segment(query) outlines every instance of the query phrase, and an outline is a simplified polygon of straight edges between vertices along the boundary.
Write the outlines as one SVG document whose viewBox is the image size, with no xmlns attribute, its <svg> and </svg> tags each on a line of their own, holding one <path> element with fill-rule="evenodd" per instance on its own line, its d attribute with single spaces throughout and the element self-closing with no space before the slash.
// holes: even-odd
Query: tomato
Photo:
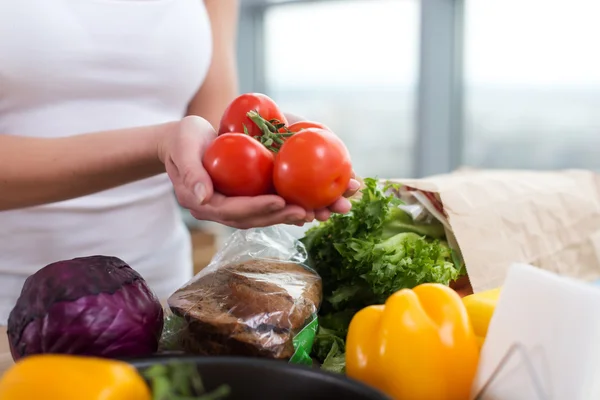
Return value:
<svg viewBox="0 0 600 400">
<path fill-rule="evenodd" d="M 323 124 L 317 122 L 309 121 L 300 121 L 292 124 L 288 126 L 287 127 L 287 132 L 286 128 L 282 128 L 278 131 L 282 133 L 288 132 L 296 133 L 303 129 L 312 128 L 317 128 L 326 130 L 331 131 L 328 127 Z"/>
<path fill-rule="evenodd" d="M 272 177 L 274 165 L 274 154 L 258 141 L 250 136 L 240 133 L 229 133 L 217 137 L 207 149 L 202 159 L 204 167 L 210 176 L 215 190 L 226 196 L 256 196 L 274 192 Z"/>
<path fill-rule="evenodd" d="M 309 210 L 321 209 L 330 205 L 346 191 L 352 175 L 352 167 L 349 153 L 343 142 L 334 134 L 327 130 L 315 128 L 307 128 L 287 139 L 276 155 L 273 175 L 275 188 L 278 194 L 289 203 L 299 205 Z"/>
<path fill-rule="evenodd" d="M 218 134 L 231 133 L 244 133 L 244 125 L 251 136 L 262 136 L 263 132 L 246 114 L 250 111 L 255 111 L 259 113 L 261 117 L 268 121 L 275 119 L 287 125 L 287 121 L 283 113 L 272 99 L 263 94 L 257 93 L 248 93 L 240 96 L 233 100 L 224 112 L 221 119 Z"/>
</svg>

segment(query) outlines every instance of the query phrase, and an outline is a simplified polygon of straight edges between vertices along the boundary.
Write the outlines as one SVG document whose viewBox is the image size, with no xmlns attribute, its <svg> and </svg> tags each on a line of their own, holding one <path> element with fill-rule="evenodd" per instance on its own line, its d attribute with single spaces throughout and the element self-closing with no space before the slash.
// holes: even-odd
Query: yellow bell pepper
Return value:
<svg viewBox="0 0 600 400">
<path fill-rule="evenodd" d="M 494 289 L 470 295 L 463 298 L 463 302 L 469 315 L 475 334 L 478 338 L 478 342 L 481 348 L 486 337 L 489 325 L 499 299 L 501 288 Z"/>
<path fill-rule="evenodd" d="M 126 363 L 113 360 L 86 357 L 63 355 L 48 355 L 29 356 L 19 361 L 8 370 L 0 379 L 0 399 L 5 400 L 131 400 L 151 400 L 150 389 L 134 367 Z"/>
<path fill-rule="evenodd" d="M 349 377 L 359 380 L 380 390 L 395 400 L 468 400 L 479 359 L 479 351 L 476 339 L 464 305 L 456 292 L 447 286 L 436 284 L 422 284 L 412 290 L 403 289 L 390 296 L 384 305 L 369 306 L 357 313 L 351 321 L 346 344 L 346 372 Z"/>
</svg>

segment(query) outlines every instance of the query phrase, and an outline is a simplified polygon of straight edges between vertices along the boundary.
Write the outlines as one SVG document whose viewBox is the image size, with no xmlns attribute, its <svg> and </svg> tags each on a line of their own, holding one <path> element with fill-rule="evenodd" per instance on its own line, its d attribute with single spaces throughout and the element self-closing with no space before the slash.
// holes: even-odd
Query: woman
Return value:
<svg viewBox="0 0 600 400">
<path fill-rule="evenodd" d="M 286 205 L 280 197 L 226 198 L 213 192 L 212 185 L 200 162 L 201 153 L 215 136 L 214 129 L 224 108 L 237 94 L 235 56 L 237 0 L 25 0 L 0 2 L 0 211 L 0 325 L 5 322 L 27 276 L 46 264 L 63 259 L 96 254 L 115 255 L 125 260 L 140 272 L 163 299 L 192 276 L 190 238 L 181 218 L 176 200 L 196 217 L 242 228 L 282 223 L 301 224 L 307 220 L 328 218 L 330 212 L 348 212 L 350 203 L 342 198 L 326 210 L 312 211 Z M 357 189 L 357 182 L 351 181 L 350 193 Z"/>
</svg>

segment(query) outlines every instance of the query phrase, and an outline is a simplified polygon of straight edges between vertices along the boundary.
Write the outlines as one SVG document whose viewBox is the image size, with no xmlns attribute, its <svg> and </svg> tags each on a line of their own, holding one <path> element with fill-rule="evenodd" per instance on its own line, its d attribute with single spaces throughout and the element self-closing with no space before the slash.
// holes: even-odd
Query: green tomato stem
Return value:
<svg viewBox="0 0 600 400">
<path fill-rule="evenodd" d="M 270 121 L 264 119 L 256 110 L 252 110 L 247 113 L 247 117 L 259 128 L 262 133 L 258 140 L 272 152 L 277 153 L 279 148 L 284 144 L 286 138 L 291 137 L 294 133 L 288 131 L 284 124 L 275 119 Z M 287 133 L 280 133 L 279 130 L 284 128 Z"/>
</svg>

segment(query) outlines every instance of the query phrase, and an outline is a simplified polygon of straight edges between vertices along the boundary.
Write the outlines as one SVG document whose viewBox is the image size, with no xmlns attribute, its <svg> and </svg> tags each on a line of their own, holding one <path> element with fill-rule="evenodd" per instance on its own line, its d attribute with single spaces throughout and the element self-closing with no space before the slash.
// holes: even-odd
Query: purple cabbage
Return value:
<svg viewBox="0 0 600 400">
<path fill-rule="evenodd" d="M 52 263 L 27 278 L 17 302 L 8 318 L 8 335 L 11 352 L 14 360 L 28 355 L 44 353 L 72 354 L 116 358 L 147 356 L 156 351 L 163 327 L 163 309 L 159 300 L 140 275 L 119 258 L 104 256 L 90 256 Z"/>
</svg>

